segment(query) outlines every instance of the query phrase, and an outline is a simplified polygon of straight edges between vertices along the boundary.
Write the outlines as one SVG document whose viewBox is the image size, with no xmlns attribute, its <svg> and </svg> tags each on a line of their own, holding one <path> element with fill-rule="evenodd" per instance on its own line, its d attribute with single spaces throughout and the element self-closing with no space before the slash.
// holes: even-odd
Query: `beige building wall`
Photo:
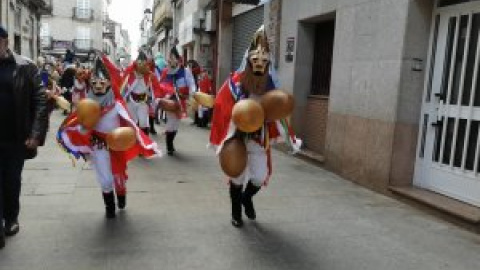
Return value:
<svg viewBox="0 0 480 270">
<path fill-rule="evenodd" d="M 278 72 L 284 89 L 293 92 L 296 98 L 296 106 L 293 121 L 296 132 L 301 136 L 305 133 L 310 119 L 301 119 L 308 109 L 306 100 L 309 96 L 312 73 L 314 37 L 314 28 L 316 23 L 333 18 L 336 22 L 332 72 L 332 77 L 329 101 L 324 152 L 328 168 L 351 180 L 376 190 L 385 191 L 389 185 L 407 184 L 412 182 L 419 117 L 425 72 L 412 71 L 413 57 L 426 60 L 431 18 L 433 7 L 433 0 L 366 0 L 315 0 L 293 1 L 283 0 L 282 21 L 280 40 L 280 60 Z M 294 62 L 288 64 L 285 60 L 286 40 L 292 36 L 295 40 Z"/>
<path fill-rule="evenodd" d="M 14 2 L 12 6 L 9 2 L 10 1 L 2 0 L 0 4 L 0 24 L 8 30 L 9 34 L 9 47 L 13 50 L 15 46 L 15 35 L 19 36 L 21 54 L 26 57 L 33 59 L 36 59 L 38 55 L 39 16 L 38 11 L 21 1 Z M 15 20 L 18 19 L 20 27 L 15 30 Z M 16 10 L 20 10 L 19 14 Z M 49 0 L 44 2 L 49 3 Z"/>
</svg>

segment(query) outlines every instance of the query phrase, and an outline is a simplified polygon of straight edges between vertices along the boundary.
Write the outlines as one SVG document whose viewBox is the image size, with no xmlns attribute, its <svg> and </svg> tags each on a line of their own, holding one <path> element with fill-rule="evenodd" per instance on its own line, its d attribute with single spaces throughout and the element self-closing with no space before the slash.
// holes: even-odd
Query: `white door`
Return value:
<svg viewBox="0 0 480 270">
<path fill-rule="evenodd" d="M 419 136 L 418 156 L 416 163 L 414 183 L 419 186 L 480 207 L 480 157 L 480 52 L 480 2 L 465 4 L 438 9 L 434 17 L 433 28 L 431 38 L 431 49 L 426 82 Z"/>
</svg>

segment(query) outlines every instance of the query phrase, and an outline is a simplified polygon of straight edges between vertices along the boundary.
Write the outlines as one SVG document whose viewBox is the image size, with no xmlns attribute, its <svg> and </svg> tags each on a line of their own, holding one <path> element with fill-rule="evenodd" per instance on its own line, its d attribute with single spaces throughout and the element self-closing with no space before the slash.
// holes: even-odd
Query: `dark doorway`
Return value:
<svg viewBox="0 0 480 270">
<path fill-rule="evenodd" d="M 335 24 L 334 19 L 314 24 L 312 33 L 314 42 L 311 87 L 306 106 L 306 115 L 304 125 L 304 142 L 307 149 L 323 156 L 325 150 L 325 146 L 328 117 L 329 98 L 330 90 L 334 40 Z"/>
<path fill-rule="evenodd" d="M 311 95 L 329 96 L 331 80 L 331 71 L 333 55 L 334 38 L 335 24 L 334 20 L 329 21 L 318 24 L 315 28 L 315 39 L 314 60 L 312 70 L 312 76 Z"/>
</svg>

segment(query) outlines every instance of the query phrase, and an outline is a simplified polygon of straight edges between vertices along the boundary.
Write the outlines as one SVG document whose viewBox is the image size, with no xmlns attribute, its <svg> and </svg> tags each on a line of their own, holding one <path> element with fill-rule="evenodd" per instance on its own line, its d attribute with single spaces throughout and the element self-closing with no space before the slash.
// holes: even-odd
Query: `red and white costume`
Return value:
<svg viewBox="0 0 480 270">
<path fill-rule="evenodd" d="M 125 183 L 128 178 L 127 173 L 127 162 L 139 155 L 148 158 L 162 155 L 156 144 L 138 128 L 135 122 L 130 116 L 125 102 L 120 94 L 120 84 L 117 77 L 111 79 L 112 89 L 103 96 L 100 97 L 90 93 L 88 97 L 98 101 L 102 107 L 102 117 L 96 126 L 91 130 L 85 130 L 79 123 L 75 112 L 65 119 L 58 131 L 57 136 L 57 140 L 64 149 L 69 153 L 78 158 L 82 157 L 86 159 L 90 159 L 95 171 L 103 192 L 108 193 L 115 189 L 117 195 L 125 195 L 126 191 Z M 105 139 L 108 133 L 120 126 L 129 126 L 135 129 L 137 141 L 135 145 L 126 151 L 119 152 L 109 149 Z"/>
<path fill-rule="evenodd" d="M 113 79 L 123 82 L 126 81 L 125 91 L 121 93 L 127 102 L 127 106 L 132 118 L 138 125 L 141 129 L 145 129 L 149 127 L 149 104 L 155 100 L 155 92 L 161 92 L 159 83 L 153 71 L 153 66 L 146 74 L 140 74 L 136 71 L 138 63 L 134 62 L 123 71 L 121 71 L 104 55 L 102 59 L 106 67 Z"/>
<path fill-rule="evenodd" d="M 286 119 L 270 122 L 266 122 L 260 131 L 251 136 L 247 136 L 246 143 L 248 155 L 247 163 L 247 167 L 241 176 L 230 180 L 237 185 L 241 185 L 250 179 L 256 186 L 267 185 L 272 172 L 271 156 L 270 149 L 271 144 L 284 142 L 290 145 L 295 153 L 299 150 L 302 142 L 294 135 L 291 127 Z M 210 143 L 219 153 L 225 141 L 233 137 L 237 129 L 231 118 L 233 108 L 236 102 L 246 97 L 245 93 L 242 91 L 240 81 L 240 73 L 234 73 L 219 90 L 215 99 L 214 110 L 211 126 Z M 268 91 L 277 88 L 274 81 L 271 77 L 266 90 Z M 251 94 L 248 98 L 255 99 L 261 98 Z"/>
<path fill-rule="evenodd" d="M 161 87 L 158 92 L 160 97 L 165 98 L 172 98 L 176 100 L 180 103 L 181 112 L 177 113 L 171 112 L 166 112 L 167 121 L 166 126 L 166 132 L 176 132 L 178 129 L 180 121 L 186 114 L 187 105 L 186 101 L 188 100 L 189 95 L 196 92 L 196 87 L 195 82 L 193 76 L 189 70 L 182 66 L 174 70 L 169 67 L 165 68 L 162 73 L 160 81 Z"/>
</svg>

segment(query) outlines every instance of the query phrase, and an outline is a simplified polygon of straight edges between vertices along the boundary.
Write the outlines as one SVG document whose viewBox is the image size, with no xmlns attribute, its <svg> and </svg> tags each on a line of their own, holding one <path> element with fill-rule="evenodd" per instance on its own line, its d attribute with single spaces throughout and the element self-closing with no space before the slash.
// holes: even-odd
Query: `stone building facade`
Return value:
<svg viewBox="0 0 480 270">
<path fill-rule="evenodd" d="M 10 0 L 2 0 L 0 3 L 0 24 L 4 26 L 9 32 L 9 47 L 16 52 L 32 59 L 36 59 L 38 55 L 40 48 L 39 44 L 40 20 L 41 15 L 48 14 L 51 12 L 51 0 L 32 0 L 28 1 Z"/>
<path fill-rule="evenodd" d="M 480 84 L 478 78 L 480 47 L 480 0 L 399 0 L 363 1 L 312 0 L 294 1 L 282 0 L 281 5 L 281 31 L 277 40 L 279 44 L 278 71 L 284 88 L 294 94 L 297 102 L 292 121 L 298 134 L 305 139 L 306 148 L 322 154 L 327 168 L 354 182 L 380 192 L 402 194 L 474 222 L 480 222 L 479 131 Z"/>
<path fill-rule="evenodd" d="M 51 0 L 53 11 L 51 15 L 42 16 L 41 38 L 42 40 L 42 53 L 59 57 L 64 55 L 67 49 L 75 51 L 76 56 L 85 61 L 93 49 L 102 50 L 103 44 L 103 24 L 106 12 L 106 8 L 111 0 Z"/>
</svg>

